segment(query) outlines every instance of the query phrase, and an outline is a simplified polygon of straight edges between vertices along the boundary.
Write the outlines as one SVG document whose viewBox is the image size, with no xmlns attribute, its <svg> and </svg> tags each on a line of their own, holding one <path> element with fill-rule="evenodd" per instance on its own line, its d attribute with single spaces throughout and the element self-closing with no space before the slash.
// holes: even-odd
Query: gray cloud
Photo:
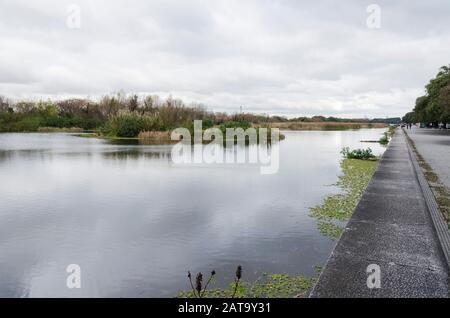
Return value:
<svg viewBox="0 0 450 318">
<path fill-rule="evenodd" d="M 382 10 L 381 29 L 368 29 L 366 7 L 373 2 L 355 1 L 342 2 L 327 0 L 310 2 L 293 0 L 204 0 L 98 1 L 2 0 L 0 7 L 0 94 L 19 97 L 99 96 L 122 89 L 129 92 L 169 95 L 206 104 L 211 110 L 236 112 L 242 104 L 246 110 L 291 116 L 319 114 L 358 117 L 399 116 L 410 110 L 416 97 L 423 92 L 423 86 L 437 71 L 440 66 L 449 63 L 450 39 L 448 20 L 450 5 L 447 1 L 377 1 Z M 70 29 L 66 26 L 67 6 L 73 2 L 81 7 L 81 29 Z"/>
</svg>

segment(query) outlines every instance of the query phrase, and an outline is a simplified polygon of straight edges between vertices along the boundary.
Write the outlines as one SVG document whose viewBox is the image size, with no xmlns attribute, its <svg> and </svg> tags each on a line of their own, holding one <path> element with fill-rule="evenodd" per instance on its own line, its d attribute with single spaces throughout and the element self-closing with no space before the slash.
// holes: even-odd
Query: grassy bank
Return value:
<svg viewBox="0 0 450 318">
<path fill-rule="evenodd" d="M 378 161 L 374 160 L 345 159 L 341 162 L 342 174 L 336 184 L 342 189 L 342 193 L 327 197 L 321 204 L 315 207 L 311 208 L 310 215 L 318 220 L 318 227 L 321 233 L 333 240 L 339 238 L 344 228 L 344 224 L 351 216 L 363 194 L 376 169 Z"/>
</svg>

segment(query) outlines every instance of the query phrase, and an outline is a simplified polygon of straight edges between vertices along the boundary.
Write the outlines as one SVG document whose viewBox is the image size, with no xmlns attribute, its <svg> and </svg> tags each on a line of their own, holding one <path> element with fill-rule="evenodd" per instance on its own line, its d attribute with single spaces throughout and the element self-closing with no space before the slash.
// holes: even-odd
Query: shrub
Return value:
<svg viewBox="0 0 450 318">
<path fill-rule="evenodd" d="M 136 114 L 137 113 L 125 113 L 114 116 L 111 116 L 103 129 L 103 132 L 109 135 L 120 137 L 127 137 L 129 138 L 138 136 L 140 132 L 145 131 L 157 131 L 163 129 L 161 122 L 158 118 L 152 116 Z"/>
<path fill-rule="evenodd" d="M 227 128 L 241 128 L 245 130 L 251 127 L 251 123 L 247 121 L 243 120 L 239 121 L 229 121 L 225 122 L 221 125 L 220 126 L 221 131 L 225 134 Z"/>
<path fill-rule="evenodd" d="M 20 116 L 19 118 L 15 117 L 19 120 L 15 121 L 5 122 L 5 126 L 0 129 L 4 131 L 21 132 L 31 132 L 36 131 L 41 124 L 42 122 L 41 118 L 37 116 L 33 116 L 27 117 Z"/>
<path fill-rule="evenodd" d="M 363 149 L 358 149 L 350 150 L 349 146 L 342 149 L 341 153 L 345 159 L 353 159 L 366 160 L 375 159 L 376 157 L 377 156 L 373 155 L 372 150 L 371 148 Z"/>
<path fill-rule="evenodd" d="M 379 143 L 383 145 L 387 145 L 389 142 L 389 137 L 387 132 L 386 131 L 380 139 L 379 138 Z"/>
<path fill-rule="evenodd" d="M 120 114 L 122 115 L 111 116 L 106 125 L 105 132 L 110 135 L 121 137 L 134 137 L 138 135 L 144 128 L 144 124 L 141 116 L 134 114 Z"/>
</svg>

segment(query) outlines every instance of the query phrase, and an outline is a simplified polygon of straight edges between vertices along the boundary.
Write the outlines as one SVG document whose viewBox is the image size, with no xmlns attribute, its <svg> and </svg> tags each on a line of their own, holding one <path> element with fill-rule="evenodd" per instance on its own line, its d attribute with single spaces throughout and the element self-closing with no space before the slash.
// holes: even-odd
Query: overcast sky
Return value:
<svg viewBox="0 0 450 318">
<path fill-rule="evenodd" d="M 181 98 L 188 102 L 204 103 L 210 110 L 236 112 L 242 104 L 245 111 L 294 116 L 319 114 L 352 117 L 372 117 L 401 116 L 412 108 L 416 97 L 423 94 L 423 85 L 437 73 L 439 67 L 450 63 L 450 0 L 409 1 L 243 0 L 116 0 L 92 1 L 0 0 L 0 94 L 10 97 L 38 98 L 78 96 L 96 98 L 110 92 L 148 93 Z M 377 3 L 381 9 L 380 28 L 369 28 L 367 6 Z M 77 9 L 70 4 L 76 4 L 80 9 L 80 19 L 77 19 Z"/>
</svg>

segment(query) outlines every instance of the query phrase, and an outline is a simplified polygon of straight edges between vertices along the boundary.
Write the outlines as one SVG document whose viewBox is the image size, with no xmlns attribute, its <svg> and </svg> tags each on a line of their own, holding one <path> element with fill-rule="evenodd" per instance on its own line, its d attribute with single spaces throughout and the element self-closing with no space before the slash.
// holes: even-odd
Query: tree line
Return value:
<svg viewBox="0 0 450 318">
<path fill-rule="evenodd" d="M 273 116 L 240 112 L 232 114 L 208 111 L 204 105 L 195 103 L 185 104 L 182 100 L 170 97 L 163 99 L 156 95 L 143 95 L 118 93 L 104 96 L 99 100 L 95 100 L 74 98 L 54 101 L 50 100 L 13 100 L 0 96 L 0 132 L 11 132 L 36 131 L 41 127 L 64 128 L 81 128 L 85 130 L 97 130 L 107 135 L 126 137 L 135 137 L 142 131 L 168 131 L 178 127 L 191 128 L 194 120 L 202 120 L 204 128 L 220 125 L 235 127 L 247 127 L 251 124 L 265 124 L 285 122 L 353 122 L 360 123 L 383 122 L 383 120 L 353 119 L 320 116 L 287 118 L 283 116 Z"/>
<path fill-rule="evenodd" d="M 408 113 L 403 117 L 403 121 L 407 123 L 415 123 L 419 122 L 436 127 L 441 123 L 446 124 L 450 123 L 450 65 L 448 66 L 442 66 L 437 74 L 425 87 L 426 94 L 417 98 L 413 111 Z"/>
</svg>

